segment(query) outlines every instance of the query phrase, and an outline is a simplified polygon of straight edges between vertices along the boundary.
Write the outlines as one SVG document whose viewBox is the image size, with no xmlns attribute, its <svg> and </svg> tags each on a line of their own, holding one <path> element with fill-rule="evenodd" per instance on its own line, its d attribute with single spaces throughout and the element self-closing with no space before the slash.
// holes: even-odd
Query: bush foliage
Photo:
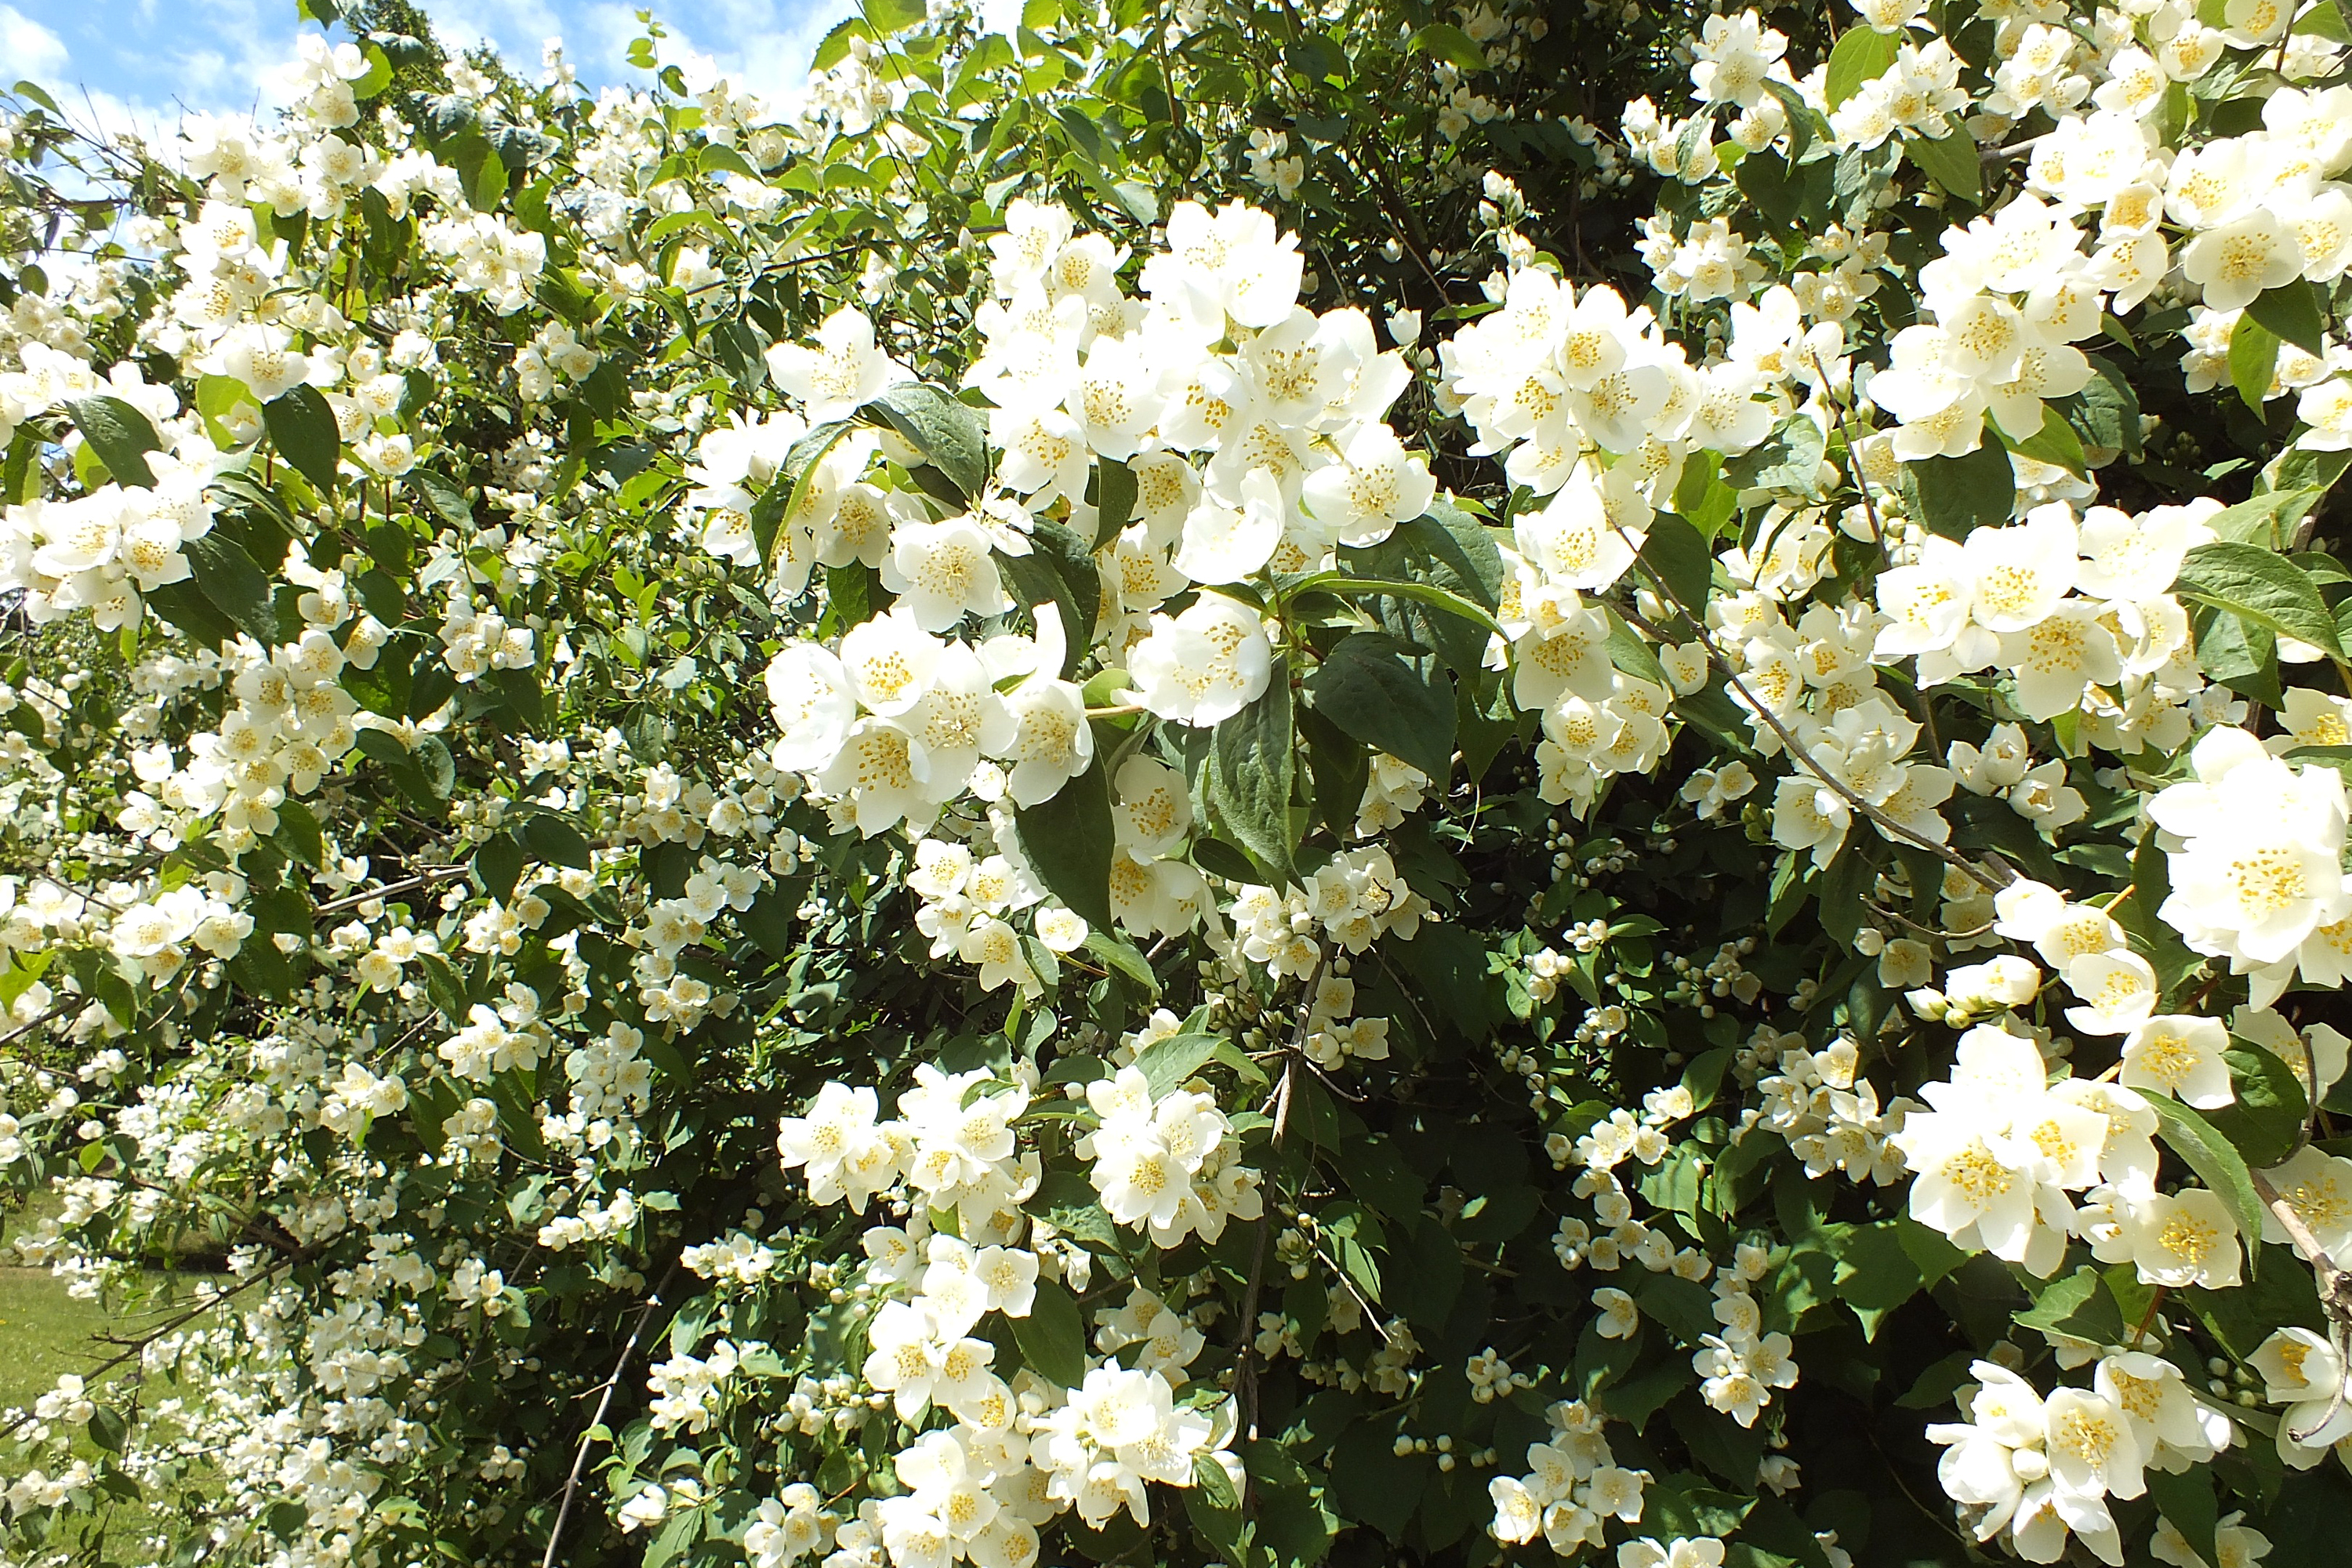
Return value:
<svg viewBox="0 0 2352 1568">
<path fill-rule="evenodd" d="M 2332 491 L 2352 452 L 2352 356 L 2339 334 L 2352 252 L 2352 32 L 2334 0 L 1883 0 L 1730 14 L 1631 4 L 1028 5 L 1005 35 L 959 5 L 872 0 L 826 37 L 797 105 L 764 105 L 646 24 L 638 91 L 443 50 L 413 8 L 313 1 L 282 118 L 189 121 L 167 146 L 99 134 L 21 82 L 0 139 L 0 580 L 6 600 L 0 1184 L 51 1201 L 11 1245 L 117 1310 L 154 1305 L 158 1258 L 220 1265 L 152 1331 L 5 1420 L 0 1555 L 27 1563 L 888 1564 L 1613 1562 L 1618 1566 L 2324 1562 L 2347 1500 L 2352 1163 L 2344 1156 L 2351 605 Z"/>
</svg>

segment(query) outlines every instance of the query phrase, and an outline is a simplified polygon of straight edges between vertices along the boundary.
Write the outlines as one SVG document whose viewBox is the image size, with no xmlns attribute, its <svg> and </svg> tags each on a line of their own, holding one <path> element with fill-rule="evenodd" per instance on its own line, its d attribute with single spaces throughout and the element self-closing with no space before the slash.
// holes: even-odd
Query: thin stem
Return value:
<svg viewBox="0 0 2352 1568">
<path fill-rule="evenodd" d="M 402 892 L 421 889 L 464 875 L 471 868 L 467 866 L 444 866 L 428 868 L 425 873 L 368 891 L 351 895 L 318 906 L 313 913 L 321 915 L 338 912 L 373 900 L 379 900 Z"/>
<path fill-rule="evenodd" d="M 1990 890 L 1998 891 L 2015 878 L 1998 879 L 1970 860 L 1885 814 L 1821 764 L 1774 712 L 1748 689 L 1739 675 L 1731 669 L 1705 625 L 1692 616 L 1709 662 L 1780 742 L 1790 756 L 1850 805 L 1890 837 L 1895 837 L 1928 851 Z M 1667 635 L 1630 609 L 1621 611 L 1631 625 L 1661 642 L 1668 641 Z M 1665 595 L 1679 605 L 1670 589 L 1643 563 L 1643 571 Z"/>
<path fill-rule="evenodd" d="M 675 1260 L 638 1311 L 636 1320 L 610 1376 L 603 1383 L 597 1406 L 579 1442 L 542 1559 L 541 1568 L 554 1568 L 562 1538 L 576 1503 L 595 1433 L 602 1428 L 619 1382 L 642 1339 L 655 1310 L 661 1304 L 661 1296 L 675 1278 L 680 1264 Z"/>
<path fill-rule="evenodd" d="M 1239 1429 L 1245 1436 L 1256 1436 L 1256 1381 L 1255 1327 L 1257 1310 L 1276 1216 L 1276 1206 L 1269 1202 L 1265 1206 L 1240 1315 L 1241 1355 L 1236 1366 L 1234 1384 L 1240 1418 Z M 1271 1144 L 1276 1157 L 1283 1152 L 1294 1097 L 1300 1047 L 1306 1033 L 1324 963 L 1320 958 L 1307 979 L 1289 1052 L 1276 1095 Z M 1253 1494 L 1245 1486 L 1244 1503 L 1246 1510 Z"/>
</svg>

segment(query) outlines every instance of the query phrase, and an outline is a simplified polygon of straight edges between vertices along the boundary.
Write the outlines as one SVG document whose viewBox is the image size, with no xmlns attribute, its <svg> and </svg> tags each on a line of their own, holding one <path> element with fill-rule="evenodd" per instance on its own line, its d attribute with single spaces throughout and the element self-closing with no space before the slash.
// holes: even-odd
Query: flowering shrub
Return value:
<svg viewBox="0 0 2352 1568">
<path fill-rule="evenodd" d="M 2326 1560 L 2352 1449 L 2352 1163 L 2344 1154 L 2351 721 L 2331 489 L 2352 458 L 2352 379 L 2336 309 L 2352 247 L 2352 32 L 2334 5 L 1861 5 L 1854 17 L 1399 6 L 1361 20 L 1030 5 L 1014 37 L 882 0 L 827 37 L 804 104 L 782 113 L 641 38 L 659 90 L 583 96 L 559 51 L 532 87 L 490 56 L 452 60 L 391 5 L 343 19 L 316 0 L 282 123 L 191 122 L 170 149 L 92 141 L 31 83 L 16 89 L 0 352 L 0 574 L 9 593 L 0 1178 L 29 1198 L 10 1245 L 142 1324 L 119 1355 L 4 1418 L 10 1561 L 822 1564 L 1597 1561 L 1631 1568 L 2059 1560 L 2221 1565 Z"/>
</svg>

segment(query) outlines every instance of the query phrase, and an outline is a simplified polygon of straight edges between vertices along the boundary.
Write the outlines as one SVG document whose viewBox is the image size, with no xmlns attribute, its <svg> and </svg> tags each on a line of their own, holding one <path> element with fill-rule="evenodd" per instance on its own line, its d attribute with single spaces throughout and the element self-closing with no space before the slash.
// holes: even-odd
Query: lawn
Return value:
<svg viewBox="0 0 2352 1568">
<path fill-rule="evenodd" d="M 97 1302 L 72 1300 L 66 1281 L 52 1277 L 46 1268 L 0 1268 L 0 1341 L 8 1350 L 0 1359 L 0 1409 L 29 1405 L 64 1373 L 87 1371 L 111 1352 L 94 1338 L 107 1327 L 107 1314 Z"/>
</svg>

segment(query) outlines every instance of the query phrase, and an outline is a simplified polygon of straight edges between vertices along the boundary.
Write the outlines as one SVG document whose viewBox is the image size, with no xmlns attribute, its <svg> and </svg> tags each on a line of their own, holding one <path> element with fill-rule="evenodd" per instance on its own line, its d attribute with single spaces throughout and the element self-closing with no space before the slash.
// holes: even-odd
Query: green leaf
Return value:
<svg viewBox="0 0 2352 1568">
<path fill-rule="evenodd" d="M 338 425 L 332 407 L 315 387 L 305 385 L 294 388 L 263 406 L 264 420 L 270 437 L 285 458 L 322 491 L 335 488 L 341 445 Z"/>
<path fill-rule="evenodd" d="M 1825 82 L 1826 107 L 1832 112 L 1864 85 L 1884 74 L 1895 62 L 1901 40 L 1899 35 L 1883 34 L 1864 26 L 1852 26 L 1838 39 L 1828 62 Z"/>
<path fill-rule="evenodd" d="M 588 840 L 571 821 L 549 812 L 530 816 L 519 830 L 520 840 L 534 858 L 543 863 L 584 870 L 593 868 L 593 851 Z"/>
<path fill-rule="evenodd" d="M 908 443 L 918 447 L 968 501 L 976 501 L 984 488 L 988 470 L 984 430 L 977 412 L 941 389 L 925 383 L 905 382 L 887 388 L 861 412 L 887 425 Z M 1074 627 L 1073 637 L 1082 635 Z"/>
<path fill-rule="evenodd" d="M 1482 72 L 1489 68 L 1484 50 L 1459 27 L 1450 24 L 1437 23 L 1422 27 L 1412 36 L 1411 46 L 1414 50 L 1450 63 L 1466 72 Z"/>
<path fill-rule="evenodd" d="M 1099 748 L 1087 771 L 1067 782 L 1047 801 L 1015 810 L 1015 829 L 1024 855 L 1048 891 L 1096 928 L 1108 931 L 1114 923 L 1108 888 L 1115 846 L 1115 829 L 1103 755 Z"/>
<path fill-rule="evenodd" d="M 820 42 L 812 62 L 812 68 L 820 71 L 829 69 L 848 57 L 853 38 L 873 39 L 873 30 L 863 17 L 850 17 L 835 25 Z"/>
<path fill-rule="evenodd" d="M 2263 491 L 2214 515 L 2208 522 L 2221 541 L 2258 545 L 2284 553 L 2292 531 L 2326 493 L 2320 489 L 2300 487 Z"/>
<path fill-rule="evenodd" d="M 2240 1040 L 2224 1053 L 2231 1073 L 2236 1099 L 2232 1104 L 2210 1110 L 2208 1120 L 2253 1169 L 2266 1169 L 2285 1160 L 2301 1142 L 2309 1107 L 2298 1071 L 2268 1049 Z"/>
<path fill-rule="evenodd" d="M 1014 1339 L 1026 1363 L 1033 1370 L 1066 1388 L 1076 1388 L 1083 1383 L 1087 1369 L 1085 1330 L 1080 1310 L 1066 1289 L 1055 1281 L 1037 1279 L 1032 1311 L 1025 1317 L 1011 1319 Z"/>
<path fill-rule="evenodd" d="M 1713 560 L 1706 536 L 1688 521 L 1670 512 L 1654 517 L 1639 557 L 1655 574 L 1675 604 L 1695 616 L 1703 613 L 1712 578 Z"/>
<path fill-rule="evenodd" d="M 2258 420 L 2263 417 L 2264 402 L 2273 383 L 2280 338 L 2249 312 L 2240 318 L 2231 335 L 2227 357 L 2231 382 Z"/>
<path fill-rule="evenodd" d="M 355 100 L 365 100 L 383 91 L 392 81 L 393 67 L 390 58 L 380 47 L 371 43 L 363 47 L 368 68 L 364 75 L 351 83 L 351 88 Z"/>
<path fill-rule="evenodd" d="M 1075 674 L 1089 648 L 1089 633 L 1098 608 L 1100 576 L 1078 536 L 1063 524 L 1040 520 L 1031 533 L 1032 550 L 1026 556 L 996 556 L 997 565 L 1009 591 L 1020 605 L 1032 609 L 1049 603 L 1058 608 L 1066 634 L 1065 661 L 1059 674 L 1066 679 Z M 1087 595 L 1081 603 L 1081 588 Z"/>
<path fill-rule="evenodd" d="M 277 807 L 278 827 L 273 839 L 290 853 L 291 858 L 315 871 L 325 868 L 325 841 L 322 827 L 310 807 L 299 800 L 288 799 Z"/>
<path fill-rule="evenodd" d="M 1097 514 L 1095 546 L 1098 550 L 1110 544 L 1131 521 L 1138 494 L 1138 482 L 1132 469 L 1124 462 L 1109 458 L 1098 458 L 1097 466 Z"/>
<path fill-rule="evenodd" d="M 2159 1136 L 2221 1200 L 2237 1224 L 2246 1247 L 2248 1277 L 2252 1279 L 2260 1255 L 2263 1207 L 2254 1189 L 2246 1163 L 2229 1141 L 2198 1112 L 2168 1097 L 2147 1092 L 2142 1097 L 2158 1113 Z"/>
<path fill-rule="evenodd" d="M 1490 612 L 1498 607 L 1505 573 L 1501 554 L 1494 534 L 1480 519 L 1441 500 L 1421 517 L 1400 526 L 1391 536 L 1403 544 L 1407 556 L 1433 584 L 1469 599 Z"/>
<path fill-rule="evenodd" d="M 1484 608 L 1459 595 L 1430 584 L 1407 581 L 1354 578 L 1342 572 L 1319 573 L 1298 580 L 1292 590 L 1295 595 L 1318 591 L 1345 598 L 1361 598 L 1381 595 L 1407 599 L 1431 605 L 1478 625 L 1500 636 L 1504 628 Z"/>
<path fill-rule="evenodd" d="M 792 447 L 770 484 L 755 502 L 749 518 L 763 571 L 773 566 L 778 532 L 784 520 L 799 512 L 812 471 L 850 426 L 848 421 L 832 421 L 813 428 Z"/>
<path fill-rule="evenodd" d="M 2296 20 L 2290 31 L 2297 35 L 2315 35 L 2336 44 L 2352 43 L 2352 27 L 2347 27 L 2346 17 L 2337 0 L 2323 0 Z M 2210 1563 L 2214 1553 L 2209 1551 L 2204 1553 Z"/>
<path fill-rule="evenodd" d="M 446 802 L 455 787 L 455 762 L 448 746 L 436 735 L 427 733 L 419 736 L 411 752 L 411 757 L 427 790 L 436 801 Z"/>
<path fill-rule="evenodd" d="M 2151 1468 L 2145 1473 L 2147 1490 L 2163 1517 L 2169 1521 L 2203 1562 L 2210 1564 L 2221 1561 L 2216 1540 L 2219 1509 L 2211 1469 L 2202 1466 L 2191 1466 L 2180 1473 L 2171 1473 Z"/>
<path fill-rule="evenodd" d="M 2087 1265 L 2042 1287 L 2031 1308 L 2012 1315 L 2018 1326 L 2103 1345 L 2121 1342 L 2130 1329 L 2099 1270 Z"/>
<path fill-rule="evenodd" d="M 475 524 L 472 509 L 462 488 L 440 474 L 428 469 L 415 468 L 406 476 L 412 487 L 436 514 L 455 526 L 470 530 Z"/>
<path fill-rule="evenodd" d="M 510 901 L 525 862 L 525 855 L 521 845 L 511 833 L 501 832 L 491 836 L 478 846 L 473 858 L 474 869 L 488 893 L 501 903 Z"/>
<path fill-rule="evenodd" d="M 1125 975 L 1155 997 L 1160 994 L 1160 984 L 1140 950 L 1117 930 L 1097 928 L 1089 931 L 1085 946 L 1109 967 Z"/>
<path fill-rule="evenodd" d="M 1832 1283 L 1839 1296 L 1853 1309 L 1863 1327 L 1865 1340 L 1873 1340 L 1887 1314 L 1916 1295 L 1925 1284 L 1922 1272 L 1906 1247 L 1896 1222 L 1892 1220 L 1854 1226 L 1837 1250 Z"/>
<path fill-rule="evenodd" d="M 1166 1096 L 1195 1074 L 1213 1058 L 1223 1042 L 1221 1036 L 1192 1033 L 1166 1037 L 1147 1046 L 1137 1057 L 1134 1064 L 1150 1085 L 1154 1099 Z"/>
<path fill-rule="evenodd" d="M 728 372 L 742 396 L 747 400 L 755 397 L 767 380 L 768 369 L 764 354 L 764 335 L 748 321 L 735 321 L 713 329 L 707 339 L 709 348 Z"/>
<path fill-rule="evenodd" d="M 2246 314 L 2276 337 L 2317 357 L 2325 354 L 2325 324 L 2317 296 L 2310 280 L 2298 278 L 2294 281 L 2264 291 L 2246 308 Z"/>
<path fill-rule="evenodd" d="M 2256 545 L 2221 542 L 2194 548 L 2186 558 L 2175 588 L 2183 597 L 2227 611 L 2277 636 L 2293 637 L 2341 658 L 2343 654 L 2336 624 L 2312 576 L 2284 555 Z"/>
<path fill-rule="evenodd" d="M 147 608 L 196 643 L 208 647 L 235 641 L 239 628 L 217 607 L 192 578 L 148 590 L 142 596 Z"/>
<path fill-rule="evenodd" d="M 2141 453 L 2141 414 L 2137 395 L 2119 368 L 2100 355 L 2090 355 L 2094 377 L 2080 393 L 2053 401 L 2085 448 L 2137 460 Z"/>
<path fill-rule="evenodd" d="M 1957 458 L 1931 458 L 1906 464 L 1918 495 L 1921 519 L 1932 531 L 1958 541 L 1979 526 L 1998 526 L 2010 521 L 2015 502 L 2015 476 L 2008 451 L 1996 436 L 1988 428 L 1977 451 Z"/>
<path fill-rule="evenodd" d="M 1937 138 L 1906 133 L 1902 144 L 1906 156 L 1945 191 L 1974 205 L 1979 199 L 1979 155 L 1977 142 L 1955 117 L 1946 116 L 1944 133 Z M 1861 30 L 1855 28 L 1846 36 L 1849 39 Z"/>
<path fill-rule="evenodd" d="M 100 1449 L 118 1454 L 122 1450 L 127 1434 L 127 1424 L 119 1413 L 108 1407 L 99 1405 L 88 1424 L 88 1431 L 92 1443 Z"/>
<path fill-rule="evenodd" d="M 1347 1517 L 1374 1527 L 1391 1538 L 1400 1537 L 1412 1519 L 1435 1466 L 1431 1457 L 1409 1450 L 1400 1457 L 1395 1445 L 1402 1428 L 1394 1415 L 1355 1426 L 1341 1436 L 1334 1449 L 1331 1471 L 1330 1499 Z"/>
<path fill-rule="evenodd" d="M 66 406 L 90 448 L 119 485 L 152 488 L 154 479 L 144 455 L 163 446 L 146 416 L 120 398 L 109 395 L 94 395 L 70 400 Z"/>
<path fill-rule="evenodd" d="M 860 9 L 877 34 L 885 36 L 917 26 L 926 18 L 927 9 L 923 0 L 862 0 Z"/>
<path fill-rule="evenodd" d="M 2057 407 L 2045 405 L 2041 430 L 2012 447 L 2017 454 L 2063 468 L 2080 478 L 2087 475 L 2087 464 L 2082 443 Z"/>
<path fill-rule="evenodd" d="M 1218 724 L 1212 734 L 1208 797 L 1228 832 L 1285 885 L 1296 882 L 1289 810 L 1297 752 L 1288 672 L 1285 657 L 1278 653 L 1265 692 L 1237 713 Z"/>
<path fill-rule="evenodd" d="M 1388 633 L 1359 630 L 1341 637 L 1307 683 L 1307 697 L 1317 712 L 1348 735 L 1412 764 L 1441 784 L 1451 775 L 1457 716 L 1452 682 L 1433 658 Z"/>
<path fill-rule="evenodd" d="M 218 611 L 266 648 L 277 646 L 281 634 L 270 579 L 242 546 L 216 529 L 182 545 L 196 587 Z"/>
</svg>

